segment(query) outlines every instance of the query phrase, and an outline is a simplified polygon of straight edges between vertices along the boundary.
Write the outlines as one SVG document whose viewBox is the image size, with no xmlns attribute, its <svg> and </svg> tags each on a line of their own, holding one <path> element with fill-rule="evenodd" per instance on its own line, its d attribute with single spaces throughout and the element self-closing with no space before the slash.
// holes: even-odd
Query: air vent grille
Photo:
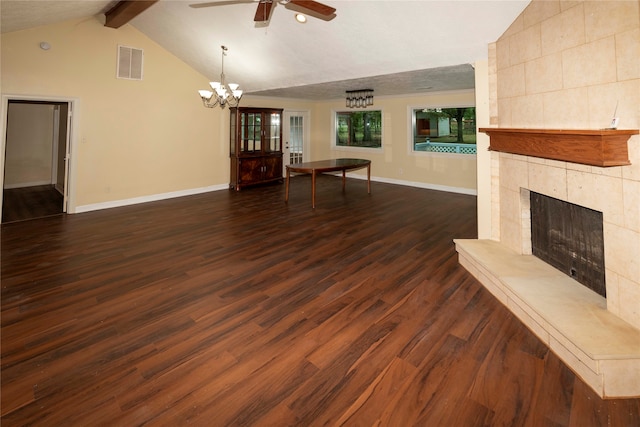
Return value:
<svg viewBox="0 0 640 427">
<path fill-rule="evenodd" d="M 143 72 L 143 51 L 144 50 L 125 46 L 118 46 L 117 74 L 117 78 L 121 79 L 138 80 L 142 80 Z"/>
</svg>

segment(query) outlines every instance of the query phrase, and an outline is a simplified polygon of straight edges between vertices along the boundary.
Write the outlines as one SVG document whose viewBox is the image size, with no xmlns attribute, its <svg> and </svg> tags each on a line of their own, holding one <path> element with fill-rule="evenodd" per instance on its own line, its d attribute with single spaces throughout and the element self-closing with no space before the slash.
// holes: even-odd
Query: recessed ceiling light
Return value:
<svg viewBox="0 0 640 427">
<path fill-rule="evenodd" d="M 305 15 L 299 13 L 295 15 L 295 19 L 300 23 L 305 23 L 307 19 Z"/>
</svg>

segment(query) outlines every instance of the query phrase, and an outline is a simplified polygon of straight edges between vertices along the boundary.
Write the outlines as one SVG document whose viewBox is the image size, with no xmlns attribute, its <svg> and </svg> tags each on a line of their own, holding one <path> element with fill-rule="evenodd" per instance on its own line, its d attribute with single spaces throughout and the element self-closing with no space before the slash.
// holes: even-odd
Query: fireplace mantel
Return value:
<svg viewBox="0 0 640 427">
<path fill-rule="evenodd" d="M 479 130 L 490 136 L 490 150 L 502 152 L 556 160 L 603 167 L 631 165 L 628 157 L 627 142 L 631 136 L 640 133 L 638 129 L 621 130 L 615 129 L 590 130 L 535 129 L 513 128 L 480 128 Z"/>
</svg>

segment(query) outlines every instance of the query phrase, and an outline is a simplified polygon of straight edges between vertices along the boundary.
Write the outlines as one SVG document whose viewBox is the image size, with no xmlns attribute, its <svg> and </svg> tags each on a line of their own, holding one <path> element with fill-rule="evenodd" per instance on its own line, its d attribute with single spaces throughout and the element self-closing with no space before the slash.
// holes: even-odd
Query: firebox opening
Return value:
<svg viewBox="0 0 640 427">
<path fill-rule="evenodd" d="M 560 200 L 531 191 L 530 196 L 531 220 L 531 242 L 533 255 L 548 263 L 590 289 L 606 298 L 604 254 L 603 216 L 601 212 Z"/>
</svg>

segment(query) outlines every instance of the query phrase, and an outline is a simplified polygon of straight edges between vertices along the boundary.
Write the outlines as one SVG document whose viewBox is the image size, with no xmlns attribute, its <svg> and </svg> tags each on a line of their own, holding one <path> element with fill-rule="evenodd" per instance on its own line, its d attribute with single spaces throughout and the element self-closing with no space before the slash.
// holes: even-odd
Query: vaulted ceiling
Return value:
<svg viewBox="0 0 640 427">
<path fill-rule="evenodd" d="M 497 40 L 531 0 L 415 0 L 411 1 L 377 0 L 326 0 L 321 2 L 337 9 L 332 19 L 321 19 L 308 15 L 307 23 L 301 24 L 294 19 L 295 12 L 305 11 L 285 1 L 275 3 L 270 20 L 265 23 L 254 22 L 257 3 L 251 0 L 230 1 L 174 0 L 160 0 L 130 21 L 131 25 L 211 80 L 219 80 L 221 69 L 221 44 L 229 48 L 224 64 L 227 81 L 239 83 L 246 93 L 294 98 L 321 99 L 343 98 L 345 90 L 372 88 L 376 96 L 474 88 L 473 62 L 487 58 L 487 45 Z M 0 5 L 0 29 L 4 33 L 71 19 L 94 16 L 104 20 L 104 14 L 119 2 L 110 0 L 89 0 L 81 1 L 1 0 Z"/>
</svg>

